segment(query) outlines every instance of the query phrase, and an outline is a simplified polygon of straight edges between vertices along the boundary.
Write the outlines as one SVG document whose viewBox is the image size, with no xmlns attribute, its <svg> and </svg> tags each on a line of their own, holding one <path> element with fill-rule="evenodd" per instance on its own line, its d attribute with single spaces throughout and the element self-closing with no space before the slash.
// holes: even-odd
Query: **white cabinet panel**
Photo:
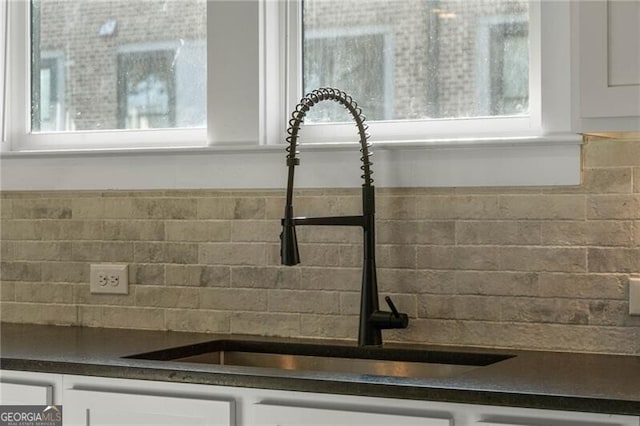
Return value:
<svg viewBox="0 0 640 426">
<path fill-rule="evenodd" d="M 579 79 L 581 131 L 640 131 L 640 2 L 633 0 L 596 0 L 575 2 L 573 6 L 577 9 L 578 27 L 578 67 Z"/>
<path fill-rule="evenodd" d="M 607 18 L 609 62 L 609 86 L 640 85 L 640 1 L 607 1 Z"/>
<path fill-rule="evenodd" d="M 312 426 L 321 425 L 336 426 L 340 425 L 395 426 L 453 426 L 452 420 L 443 418 L 432 418 L 415 416 L 358 411 L 343 410 L 338 408 L 332 409 L 286 406 L 282 405 L 256 404 L 254 408 L 255 418 L 255 424 L 272 426 Z"/>
<path fill-rule="evenodd" d="M 0 370 L 0 405 L 52 405 L 61 403 L 61 392 L 62 376 L 55 374 L 20 371 Z"/>
<path fill-rule="evenodd" d="M 109 392 L 104 391 L 71 389 L 64 392 L 64 399 L 65 403 L 63 412 L 65 425 L 105 426 L 110 425 L 169 425 L 182 426 L 193 425 L 232 426 L 234 402 L 195 398 L 154 395 L 147 395 Z"/>
<path fill-rule="evenodd" d="M 536 420 L 531 419 L 515 422 L 481 422 L 477 423 L 477 426 L 624 426 L 629 423 L 621 423 L 617 422 L 613 423 L 604 423 L 597 421 L 593 422 L 586 420 L 578 422 L 572 421 L 566 421 L 554 419 L 540 419 Z"/>
<path fill-rule="evenodd" d="M 28 384 L 8 383 L 2 382 L 0 385 L 0 405 L 52 405 L 53 401 L 53 386 L 49 385 L 38 385 Z"/>
<path fill-rule="evenodd" d="M 517 414 L 505 416 L 495 415 L 484 416 L 485 420 L 474 422 L 473 426 L 640 426 L 640 419 L 634 416 L 612 415 L 592 413 L 567 412 L 543 410 L 524 409 L 507 409 Z"/>
</svg>

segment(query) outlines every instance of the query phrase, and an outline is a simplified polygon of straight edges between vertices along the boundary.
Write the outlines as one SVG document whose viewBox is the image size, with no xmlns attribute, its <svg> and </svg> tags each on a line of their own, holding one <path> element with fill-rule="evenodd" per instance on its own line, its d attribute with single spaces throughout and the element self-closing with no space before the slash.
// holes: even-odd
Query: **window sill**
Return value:
<svg viewBox="0 0 640 426">
<path fill-rule="evenodd" d="M 195 147 L 74 150 L 4 152 L 0 154 L 2 190 L 163 189 L 217 188 L 222 189 L 283 188 L 286 180 L 284 145 L 246 145 Z M 561 134 L 544 137 L 463 139 L 404 142 L 376 142 L 372 148 L 375 185 L 379 187 L 518 186 L 576 185 L 580 183 L 580 153 L 582 138 L 578 135 Z M 358 143 L 300 144 L 302 166 L 296 176 L 296 187 L 358 187 L 360 183 Z"/>
</svg>

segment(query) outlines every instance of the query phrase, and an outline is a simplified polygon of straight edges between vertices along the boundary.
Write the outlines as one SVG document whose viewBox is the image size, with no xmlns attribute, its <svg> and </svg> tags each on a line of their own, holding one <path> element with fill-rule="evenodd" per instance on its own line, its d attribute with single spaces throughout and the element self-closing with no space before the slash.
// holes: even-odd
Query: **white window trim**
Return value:
<svg viewBox="0 0 640 426">
<path fill-rule="evenodd" d="M 291 108 L 298 100 L 290 87 L 282 83 L 290 76 L 297 75 L 299 56 L 286 54 L 296 43 L 284 43 L 292 34 L 291 23 L 298 1 L 229 1 L 209 0 L 208 67 L 208 92 L 216 95 L 208 98 L 209 129 L 153 131 L 157 145 L 149 144 L 150 131 L 77 132 L 75 136 L 83 145 L 69 142 L 68 134 L 48 134 L 25 145 L 13 128 L 0 156 L 1 190 L 33 189 L 282 188 L 285 184 L 284 135 Z M 580 183 L 580 157 L 581 137 L 571 132 L 570 62 L 566 54 L 570 45 L 570 2 L 535 2 L 546 31 L 531 35 L 532 49 L 543 45 L 541 81 L 535 91 L 541 92 L 542 113 L 537 127 L 530 124 L 531 131 L 506 127 L 502 134 L 485 133 L 486 121 L 481 128 L 465 122 L 470 130 L 454 138 L 436 129 L 411 131 L 399 139 L 395 130 L 372 129 L 376 185 L 380 187 L 574 185 Z M 356 133 L 352 126 L 335 126 L 336 132 L 323 140 L 312 136 L 308 125 L 302 133 L 302 166 L 296 182 L 296 187 L 347 187 L 360 185 Z M 17 74 L 28 75 L 28 60 L 12 64 L 11 79 Z M 14 111 L 28 112 L 27 97 L 11 106 Z M 87 142 L 103 144 L 109 148 L 87 149 Z M 27 47 L 24 39 L 20 42 L 12 41 L 12 49 Z M 348 132 L 348 137 L 339 137 L 338 131 Z M 60 144 L 52 151 L 50 141 Z M 26 134 L 26 122 L 19 127 Z M 229 49 L 229 40 L 233 40 L 234 49 Z M 21 32 L 12 25 L 9 31 Z M 24 15 L 21 22 L 29 24 Z"/>
<path fill-rule="evenodd" d="M 8 0 L 0 0 L 0 142 L 3 146 L 6 139 L 5 126 L 5 117 L 6 113 L 5 104 L 6 81 L 7 59 L 6 55 L 7 53 L 7 39 L 8 27 L 7 14 Z"/>
</svg>

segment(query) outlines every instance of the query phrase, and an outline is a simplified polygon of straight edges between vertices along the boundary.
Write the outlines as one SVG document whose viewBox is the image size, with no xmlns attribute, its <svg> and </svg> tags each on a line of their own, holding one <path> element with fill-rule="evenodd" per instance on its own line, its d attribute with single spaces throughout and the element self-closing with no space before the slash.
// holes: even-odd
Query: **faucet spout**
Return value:
<svg viewBox="0 0 640 426">
<path fill-rule="evenodd" d="M 360 226 L 363 230 L 363 267 L 358 342 L 359 346 L 382 345 L 381 329 L 404 328 L 408 327 L 408 315 L 398 312 L 388 296 L 386 299 L 391 311 L 381 311 L 379 307 L 375 255 L 375 190 L 373 183 L 367 129 L 362 111 L 351 97 L 343 91 L 331 88 L 321 88 L 308 93 L 296 107 L 289 122 L 287 156 L 288 175 L 285 210 L 282 221 L 281 246 L 281 264 L 290 266 L 298 264 L 300 260 L 296 236 L 295 227 L 309 225 L 320 226 L 324 225 L 335 226 Z M 300 164 L 297 154 L 297 140 L 300 127 L 308 110 L 318 103 L 326 100 L 336 101 L 345 107 L 353 117 L 360 137 L 361 167 L 363 183 L 362 188 L 362 216 L 316 217 L 310 218 L 293 216 L 293 194 L 295 166 Z"/>
</svg>

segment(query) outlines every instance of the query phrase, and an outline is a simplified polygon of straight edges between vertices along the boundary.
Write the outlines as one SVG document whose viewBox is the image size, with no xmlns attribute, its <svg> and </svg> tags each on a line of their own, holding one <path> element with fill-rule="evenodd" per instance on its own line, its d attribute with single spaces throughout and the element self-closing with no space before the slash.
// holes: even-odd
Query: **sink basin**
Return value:
<svg viewBox="0 0 640 426">
<path fill-rule="evenodd" d="M 199 344 L 173 348 L 130 356 L 126 358 L 166 361 L 198 363 L 302 371 L 418 378 L 427 378 L 448 377 L 493 364 L 513 357 L 513 355 L 485 353 L 436 351 L 398 348 L 362 347 L 300 343 L 234 340 L 216 340 Z"/>
</svg>

